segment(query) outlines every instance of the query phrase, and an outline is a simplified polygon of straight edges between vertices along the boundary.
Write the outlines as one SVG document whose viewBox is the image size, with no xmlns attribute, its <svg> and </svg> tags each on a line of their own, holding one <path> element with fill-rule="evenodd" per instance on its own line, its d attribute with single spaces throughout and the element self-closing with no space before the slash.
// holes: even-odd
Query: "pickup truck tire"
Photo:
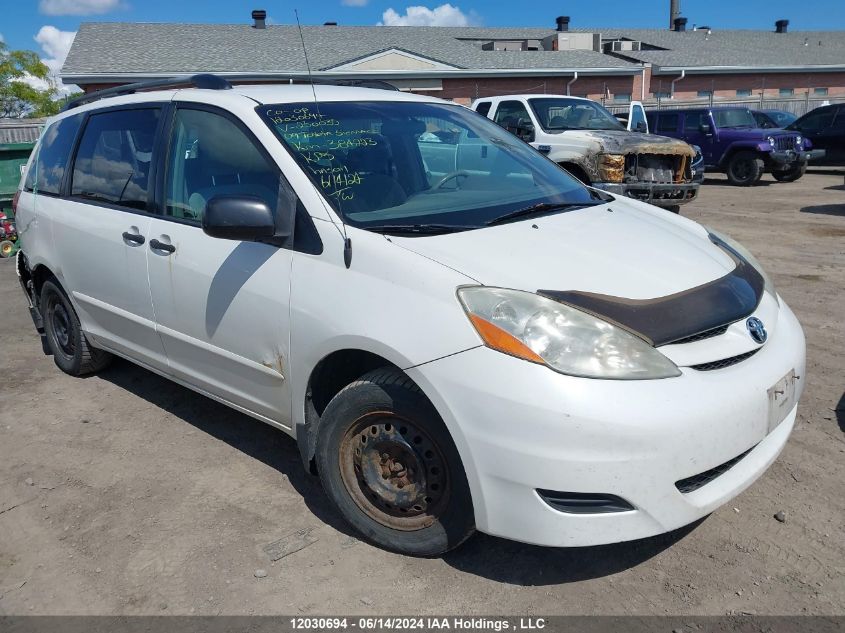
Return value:
<svg viewBox="0 0 845 633">
<path fill-rule="evenodd" d="M 806 173 L 807 165 L 806 163 L 802 163 L 801 165 L 790 170 L 778 172 L 772 172 L 772 176 L 779 182 L 793 182 L 798 180 Z"/>
<path fill-rule="evenodd" d="M 42 286 L 39 305 L 43 320 L 47 344 L 54 358 L 55 364 L 64 372 L 73 376 L 80 376 L 96 372 L 106 367 L 112 360 L 112 354 L 91 346 L 81 328 L 79 320 L 72 305 L 64 292 L 56 282 L 47 279 Z"/>
<path fill-rule="evenodd" d="M 733 185 L 740 186 L 750 186 L 756 184 L 761 178 L 765 170 L 765 163 L 756 153 L 748 151 L 740 151 L 735 154 L 729 159 L 726 172 L 729 180 Z"/>
<path fill-rule="evenodd" d="M 428 557 L 440 555 L 462 544 L 475 531 L 473 506 L 469 486 L 458 452 L 446 427 L 433 405 L 407 375 L 394 368 L 380 368 L 367 373 L 345 387 L 330 401 L 322 415 L 316 445 L 317 468 L 324 489 L 344 518 L 369 541 L 383 548 L 407 555 Z"/>
</svg>

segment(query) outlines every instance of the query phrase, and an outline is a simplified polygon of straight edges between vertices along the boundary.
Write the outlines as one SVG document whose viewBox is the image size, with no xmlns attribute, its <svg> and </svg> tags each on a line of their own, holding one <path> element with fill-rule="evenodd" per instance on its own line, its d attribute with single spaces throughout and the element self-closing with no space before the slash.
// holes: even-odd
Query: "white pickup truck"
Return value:
<svg viewBox="0 0 845 633">
<path fill-rule="evenodd" d="M 587 184 L 610 192 L 635 198 L 677 212 L 680 206 L 696 198 L 703 171 L 697 161 L 697 152 L 691 145 L 671 138 L 649 134 L 645 113 L 640 102 L 632 103 L 627 119 L 627 128 L 603 106 L 588 99 L 559 95 L 528 94 L 484 98 L 476 100 L 471 107 L 530 144 Z"/>
</svg>

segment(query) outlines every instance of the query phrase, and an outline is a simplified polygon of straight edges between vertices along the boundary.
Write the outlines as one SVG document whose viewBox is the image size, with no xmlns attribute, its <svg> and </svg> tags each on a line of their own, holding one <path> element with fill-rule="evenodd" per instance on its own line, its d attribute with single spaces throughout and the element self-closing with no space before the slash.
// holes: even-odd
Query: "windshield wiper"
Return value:
<svg viewBox="0 0 845 633">
<path fill-rule="evenodd" d="M 485 224 L 491 226 L 507 222 L 516 219 L 529 216 L 558 211 L 569 210 L 573 210 L 587 207 L 596 206 L 603 203 L 598 202 L 594 203 L 540 203 L 513 211 L 492 219 Z"/>
<path fill-rule="evenodd" d="M 456 232 L 481 228 L 479 225 L 454 225 L 429 223 L 431 224 L 406 224 L 361 226 L 361 228 L 378 233 L 389 234 L 440 234 Z"/>
</svg>

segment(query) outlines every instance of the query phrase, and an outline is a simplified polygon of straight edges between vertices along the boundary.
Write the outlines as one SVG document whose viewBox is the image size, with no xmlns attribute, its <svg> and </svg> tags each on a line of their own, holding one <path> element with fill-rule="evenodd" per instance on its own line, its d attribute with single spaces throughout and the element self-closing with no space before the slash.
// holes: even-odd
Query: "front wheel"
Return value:
<svg viewBox="0 0 845 633">
<path fill-rule="evenodd" d="M 43 320 L 48 347 L 54 358 L 55 364 L 63 371 L 73 376 L 79 376 L 95 372 L 107 366 L 112 359 L 112 355 L 105 351 L 92 347 L 82 331 L 79 320 L 72 305 L 62 289 L 52 279 L 44 282 L 41 292 L 39 304 Z"/>
<path fill-rule="evenodd" d="M 793 182 L 798 180 L 806 173 L 807 167 L 806 162 L 787 170 L 779 172 L 772 172 L 772 176 L 779 182 Z"/>
<path fill-rule="evenodd" d="M 761 178 L 765 169 L 765 162 L 754 152 L 742 151 L 744 152 L 737 152 L 729 161 L 727 168 L 727 175 L 730 182 L 735 185 L 740 186 L 750 186 L 756 184 Z"/>
<path fill-rule="evenodd" d="M 317 441 L 316 461 L 323 487 L 346 520 L 367 539 L 388 550 L 415 556 L 438 556 L 460 545 L 474 532 L 474 515 L 469 487 L 456 447 L 436 410 L 410 378 L 398 370 L 384 368 L 369 372 L 343 389 L 331 400 L 323 414 Z"/>
</svg>

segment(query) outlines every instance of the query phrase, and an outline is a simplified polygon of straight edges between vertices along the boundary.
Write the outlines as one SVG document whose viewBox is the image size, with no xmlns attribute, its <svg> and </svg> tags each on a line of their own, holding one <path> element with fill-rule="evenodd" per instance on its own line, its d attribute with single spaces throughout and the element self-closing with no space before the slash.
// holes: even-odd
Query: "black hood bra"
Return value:
<svg viewBox="0 0 845 633">
<path fill-rule="evenodd" d="M 718 279 L 693 288 L 669 295 L 652 299 L 637 300 L 594 293 L 573 291 L 537 290 L 538 294 L 581 310 L 621 327 L 643 339 L 655 347 L 668 344 L 730 324 L 746 317 L 755 311 L 761 299 L 765 283 L 763 277 L 757 269 L 716 236 L 710 235 L 711 241 L 725 251 L 734 261 L 736 265 L 733 271 Z"/>
</svg>

